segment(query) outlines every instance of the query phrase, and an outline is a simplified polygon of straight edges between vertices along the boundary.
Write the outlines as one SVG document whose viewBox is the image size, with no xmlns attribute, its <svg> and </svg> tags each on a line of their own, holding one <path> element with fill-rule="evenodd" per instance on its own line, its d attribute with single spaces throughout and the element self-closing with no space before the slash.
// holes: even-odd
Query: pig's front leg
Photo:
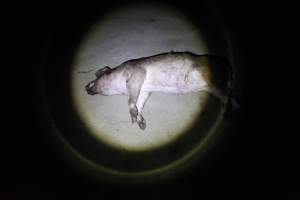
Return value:
<svg viewBox="0 0 300 200">
<path fill-rule="evenodd" d="M 139 97 L 141 88 L 146 74 L 144 70 L 143 69 L 139 69 L 135 71 L 134 71 L 127 81 L 126 80 L 126 85 L 128 92 L 128 101 L 129 111 L 131 116 L 132 122 L 133 123 L 137 121 L 137 117 L 139 113 L 137 106 L 137 104 L 136 106 Z"/>
<path fill-rule="evenodd" d="M 139 111 L 137 118 L 137 122 L 140 128 L 140 129 L 144 130 L 146 127 L 146 121 L 143 117 L 141 113 L 142 113 L 142 111 L 147 100 L 151 94 L 150 92 L 145 91 L 141 90 L 140 93 L 137 103 L 138 113 Z"/>
</svg>

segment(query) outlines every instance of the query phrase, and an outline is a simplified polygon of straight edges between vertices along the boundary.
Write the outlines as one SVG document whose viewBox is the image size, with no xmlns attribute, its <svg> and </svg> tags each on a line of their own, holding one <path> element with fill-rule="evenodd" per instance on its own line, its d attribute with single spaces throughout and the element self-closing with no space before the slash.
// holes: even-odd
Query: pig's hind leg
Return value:
<svg viewBox="0 0 300 200">
<path fill-rule="evenodd" d="M 206 91 L 209 93 L 218 99 L 219 99 L 222 104 L 225 105 L 228 103 L 229 99 L 229 94 L 228 92 L 221 89 L 215 86 L 207 86 L 202 89 Z"/>
</svg>

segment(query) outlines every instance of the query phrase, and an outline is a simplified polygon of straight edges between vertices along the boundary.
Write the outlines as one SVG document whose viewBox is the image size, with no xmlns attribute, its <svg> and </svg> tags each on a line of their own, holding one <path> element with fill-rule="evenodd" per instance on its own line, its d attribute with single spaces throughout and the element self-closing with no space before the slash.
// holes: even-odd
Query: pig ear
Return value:
<svg viewBox="0 0 300 200">
<path fill-rule="evenodd" d="M 111 70 L 111 68 L 107 66 L 105 66 L 105 67 L 98 70 L 97 71 L 95 74 L 97 78 L 98 78 L 104 74 L 106 72 Z"/>
</svg>

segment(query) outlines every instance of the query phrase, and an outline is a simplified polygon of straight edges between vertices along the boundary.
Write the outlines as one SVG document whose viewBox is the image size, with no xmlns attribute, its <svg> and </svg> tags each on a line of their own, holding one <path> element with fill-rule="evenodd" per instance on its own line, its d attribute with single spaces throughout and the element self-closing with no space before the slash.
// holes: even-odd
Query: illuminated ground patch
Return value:
<svg viewBox="0 0 300 200">
<path fill-rule="evenodd" d="M 206 101 L 207 94 L 203 93 L 194 93 L 182 95 L 168 95 L 154 92 L 147 102 L 143 111 L 143 115 L 147 122 L 147 128 L 143 131 L 138 128 L 137 124 L 131 124 L 131 120 L 127 103 L 127 96 L 91 96 L 87 94 L 84 88 L 87 83 L 95 78 L 94 73 L 96 69 L 106 66 L 114 67 L 127 60 L 149 56 L 164 52 L 177 51 L 188 51 L 200 54 L 209 54 L 206 43 L 201 38 L 200 30 L 193 26 L 185 17 L 175 10 L 163 6 L 147 5 L 137 5 L 135 6 L 130 6 L 119 9 L 107 15 L 91 28 L 89 33 L 84 39 L 78 51 L 72 72 L 72 91 L 78 113 L 80 113 L 81 119 L 90 129 L 92 134 L 102 141 L 116 148 L 132 151 L 136 151 L 147 150 L 158 147 L 173 141 L 186 131 L 195 121 L 201 111 L 201 107 Z M 93 70 L 89 73 L 80 73 L 80 72 Z"/>
</svg>

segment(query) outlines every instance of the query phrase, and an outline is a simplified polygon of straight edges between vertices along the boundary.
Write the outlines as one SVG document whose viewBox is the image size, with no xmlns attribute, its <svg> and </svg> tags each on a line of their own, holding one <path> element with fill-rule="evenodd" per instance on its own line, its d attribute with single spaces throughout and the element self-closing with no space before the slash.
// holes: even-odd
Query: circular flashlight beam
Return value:
<svg viewBox="0 0 300 200">
<path fill-rule="evenodd" d="M 103 31 L 108 27 L 113 26 L 113 23 L 109 25 L 110 20 L 114 13 L 123 14 L 119 9 L 102 20 L 91 29 L 91 33 L 87 36 L 85 41 L 91 42 L 84 42 L 77 54 L 77 58 L 72 72 L 73 78 L 71 85 L 71 89 L 75 106 L 83 122 L 87 125 L 94 136 L 97 136 L 97 139 L 107 143 L 113 148 L 117 149 L 120 148 L 127 151 L 136 152 L 155 149 L 156 147 L 164 145 L 172 140 L 160 142 L 161 138 L 154 140 L 154 143 L 146 145 L 142 142 L 134 144 L 116 142 L 113 137 L 104 138 L 102 134 L 109 133 L 104 131 L 103 127 L 92 127 L 97 124 L 97 120 L 92 123 L 90 122 L 95 120 L 89 111 L 93 110 L 101 116 L 104 112 L 98 110 L 92 105 L 102 105 L 103 101 L 92 100 L 79 102 L 78 96 L 87 94 L 76 94 L 80 89 L 88 80 L 90 75 L 87 75 L 86 80 L 75 81 L 79 74 L 75 69 L 86 70 L 91 70 L 82 66 L 90 61 L 92 65 L 99 65 L 103 66 L 109 63 L 115 66 L 126 60 L 155 54 L 172 50 L 177 51 L 182 51 L 189 50 L 200 54 L 209 52 L 204 40 L 201 40 L 200 29 L 192 33 L 193 37 L 191 46 L 192 50 L 186 48 L 185 43 L 180 47 L 172 48 L 169 46 L 159 49 L 152 47 L 143 51 L 137 51 L 141 54 L 135 54 L 136 49 L 140 50 L 142 48 L 133 48 L 120 58 L 119 56 L 111 57 L 113 52 L 101 52 L 102 45 L 89 46 L 89 43 L 108 41 Z M 121 182 L 128 179 L 132 182 L 140 182 L 146 179 L 150 181 L 156 180 L 160 178 L 166 178 L 185 169 L 199 159 L 206 149 L 214 142 L 218 132 L 222 129 L 225 109 L 223 106 L 216 114 L 216 118 L 209 130 L 200 141 L 181 157 L 160 166 L 156 166 L 145 170 L 127 171 L 120 168 L 109 167 L 96 162 L 81 151 L 81 149 L 76 149 L 68 139 L 62 129 L 56 122 L 57 116 L 49 116 L 53 115 L 47 101 L 46 94 L 43 87 L 43 94 L 46 111 L 51 122 L 51 126 L 55 130 L 56 136 L 55 141 L 60 148 L 62 155 L 85 174 L 101 179 L 105 179 L 106 181 Z M 199 94 L 194 94 L 196 105 L 194 108 L 194 116 L 198 117 L 202 107 L 198 105 L 202 100 Z M 180 131 L 176 130 L 178 134 L 182 134 L 189 129 L 195 121 L 191 120 L 183 120 L 183 127 Z M 116 103 L 124 103 L 120 108 L 124 109 L 124 113 L 128 113 L 125 96 Z M 129 47 L 124 45 L 119 51 L 114 53 L 121 53 Z M 85 110 L 84 108 L 85 105 L 91 104 L 92 108 Z M 149 104 L 150 111 L 155 110 L 155 106 Z M 190 24 L 184 28 L 190 27 L 195 31 L 195 28 Z M 131 7 L 126 7 L 126 12 L 130 11 Z M 166 14 L 173 16 L 174 11 Z M 154 117 L 159 113 L 153 112 Z M 154 23 L 153 19 L 148 22 Z M 180 18 L 182 23 L 184 18 Z M 83 86 L 81 91 L 85 91 Z M 107 105 L 112 105 L 109 101 Z M 131 125 L 130 129 L 135 128 Z M 205 45 L 200 47 L 201 43 Z M 141 137 L 140 133 L 136 134 Z M 109 23 L 106 27 L 105 23 Z M 87 51 L 90 53 L 85 54 Z M 92 58 L 98 58 L 95 60 Z M 138 130 L 138 127 L 134 127 Z M 99 54 L 102 56 L 97 56 Z"/>
<path fill-rule="evenodd" d="M 143 111 L 143 115 L 147 122 L 147 129 L 141 130 L 135 125 L 132 126 L 127 103 L 128 100 L 126 96 L 89 96 L 84 89 L 85 85 L 95 78 L 94 72 L 98 69 L 108 65 L 112 68 L 127 60 L 145 57 L 164 52 L 177 51 L 190 51 L 199 54 L 208 54 L 209 52 L 206 42 L 201 38 L 201 31 L 188 21 L 186 17 L 176 10 L 159 4 L 142 4 L 138 5 L 132 5 L 120 8 L 103 17 L 100 22 L 94 25 L 83 41 L 76 56 L 72 73 L 72 90 L 76 108 L 81 118 L 90 130 L 93 136 L 115 148 L 135 152 L 154 149 L 165 145 L 174 141 L 180 136 L 190 129 L 193 124 L 197 119 L 207 99 L 207 93 L 194 93 L 182 95 L 167 95 L 154 92 L 146 103 Z M 88 72 L 92 69 L 96 69 L 93 72 L 84 74 L 79 72 Z"/>
</svg>

